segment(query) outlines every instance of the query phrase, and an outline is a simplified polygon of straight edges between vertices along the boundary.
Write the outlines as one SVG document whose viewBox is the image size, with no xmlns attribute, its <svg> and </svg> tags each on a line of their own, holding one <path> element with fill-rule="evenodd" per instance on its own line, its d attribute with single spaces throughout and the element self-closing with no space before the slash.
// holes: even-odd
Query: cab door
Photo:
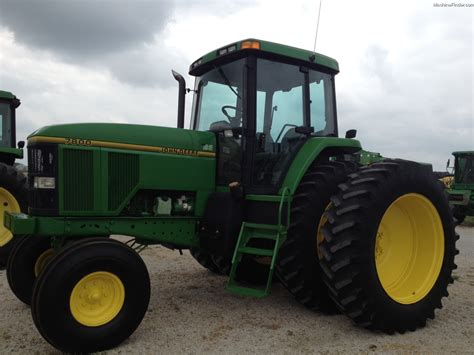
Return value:
<svg viewBox="0 0 474 355">
<path fill-rule="evenodd" d="M 257 193 L 277 193 L 279 188 L 294 157 L 307 138 L 307 134 L 299 133 L 302 127 L 309 127 L 309 121 L 307 104 L 308 87 L 304 69 L 297 66 L 259 58 L 257 61 L 256 88 L 255 143 L 252 150 L 253 155 L 251 181 L 251 190 Z"/>
</svg>

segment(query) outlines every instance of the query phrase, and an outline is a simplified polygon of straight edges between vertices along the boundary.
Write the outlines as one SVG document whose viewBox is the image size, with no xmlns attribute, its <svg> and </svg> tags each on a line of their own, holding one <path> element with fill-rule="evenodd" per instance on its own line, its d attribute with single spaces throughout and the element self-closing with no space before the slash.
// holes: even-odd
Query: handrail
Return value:
<svg viewBox="0 0 474 355">
<path fill-rule="evenodd" d="M 278 214 L 278 224 L 279 228 L 282 224 L 281 222 L 282 216 L 283 208 L 285 201 L 285 196 L 291 192 L 289 188 L 284 186 L 280 201 L 279 209 Z M 290 219 L 290 201 L 288 198 L 287 209 L 287 217 L 286 215 L 287 221 L 286 226 L 289 227 Z"/>
</svg>

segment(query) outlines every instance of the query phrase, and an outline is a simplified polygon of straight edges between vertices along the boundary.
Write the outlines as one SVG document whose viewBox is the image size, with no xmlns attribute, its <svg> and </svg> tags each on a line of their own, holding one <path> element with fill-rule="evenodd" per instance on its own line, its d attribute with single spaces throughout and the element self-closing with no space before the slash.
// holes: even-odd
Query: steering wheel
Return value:
<svg viewBox="0 0 474 355">
<path fill-rule="evenodd" d="M 237 114 L 237 108 L 236 106 L 226 105 L 224 106 L 222 106 L 221 110 L 222 112 L 230 122 L 235 119 L 235 115 L 234 117 L 230 116 L 228 112 L 227 113 L 227 109 L 233 109 Z"/>
</svg>

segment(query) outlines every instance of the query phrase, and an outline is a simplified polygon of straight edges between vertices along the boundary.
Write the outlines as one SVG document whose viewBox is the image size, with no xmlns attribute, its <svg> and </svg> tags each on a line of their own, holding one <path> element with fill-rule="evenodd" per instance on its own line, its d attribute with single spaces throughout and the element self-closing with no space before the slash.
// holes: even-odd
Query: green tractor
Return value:
<svg viewBox="0 0 474 355">
<path fill-rule="evenodd" d="M 216 49 L 193 62 L 188 73 L 196 78 L 194 90 L 187 90 L 183 76 L 172 72 L 179 85 L 177 128 L 121 124 L 70 124 L 43 127 L 28 136 L 29 214 L 5 212 L 5 226 L 15 235 L 24 235 L 9 257 L 7 275 L 11 289 L 20 300 L 31 305 L 34 323 L 43 337 L 56 348 L 66 352 L 93 352 L 117 346 L 134 332 L 145 315 L 151 294 L 148 270 L 138 253 L 145 246 L 157 244 L 180 250 L 187 249 L 207 269 L 228 276 L 227 291 L 239 296 L 264 297 L 270 293 L 274 273 L 299 302 L 311 309 L 326 312 L 341 311 L 360 326 L 389 333 L 410 331 L 424 326 L 447 293 L 454 264 L 456 236 L 447 198 L 428 166 L 401 160 L 385 160 L 363 167 L 342 157 L 362 149 L 352 129 L 339 139 L 334 79 L 339 70 L 337 61 L 317 53 L 251 38 Z M 184 99 L 186 90 L 194 94 L 190 129 L 184 129 Z M 113 234 L 131 236 L 129 244 L 108 238 Z"/>
<path fill-rule="evenodd" d="M 453 207 L 453 216 L 459 224 L 464 222 L 466 216 L 474 216 L 474 151 L 461 151 L 452 153 L 455 158 L 454 169 L 453 168 L 454 176 L 447 190 L 449 198 L 450 203 Z M 450 162 L 448 159 L 447 167 L 449 167 Z"/>
<path fill-rule="evenodd" d="M 15 113 L 16 109 L 20 104 L 20 100 L 10 92 L 0 90 L 0 222 L 0 269 L 5 268 L 8 256 L 11 250 L 18 238 L 14 238 L 11 232 L 3 226 L 4 211 L 15 212 L 27 212 L 27 188 L 26 177 L 14 167 L 15 159 L 23 159 L 23 152 L 24 142 L 19 142 L 16 149 L 16 117 Z"/>
</svg>

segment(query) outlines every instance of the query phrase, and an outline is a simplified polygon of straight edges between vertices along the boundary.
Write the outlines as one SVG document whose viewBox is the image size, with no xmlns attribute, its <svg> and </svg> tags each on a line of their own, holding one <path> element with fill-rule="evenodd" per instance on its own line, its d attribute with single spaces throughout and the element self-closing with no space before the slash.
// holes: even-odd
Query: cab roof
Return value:
<svg viewBox="0 0 474 355">
<path fill-rule="evenodd" d="M 459 156 L 474 155 L 474 151 L 457 151 L 452 153 L 455 156 Z"/>
<path fill-rule="evenodd" d="M 12 93 L 8 91 L 6 91 L 0 90 L 0 99 L 12 99 L 12 100 L 16 98 L 16 96 Z"/>
<path fill-rule="evenodd" d="M 228 58 L 243 56 L 246 51 L 253 51 L 258 54 L 287 60 L 288 61 L 295 61 L 312 67 L 316 66 L 325 68 L 334 74 L 339 72 L 339 67 L 338 62 L 334 59 L 324 55 L 310 51 L 277 43 L 265 41 L 257 39 L 249 38 L 226 45 L 208 53 L 191 64 L 189 71 L 189 75 L 199 75 L 208 70 L 211 62 L 217 62 L 224 61 Z"/>
</svg>

